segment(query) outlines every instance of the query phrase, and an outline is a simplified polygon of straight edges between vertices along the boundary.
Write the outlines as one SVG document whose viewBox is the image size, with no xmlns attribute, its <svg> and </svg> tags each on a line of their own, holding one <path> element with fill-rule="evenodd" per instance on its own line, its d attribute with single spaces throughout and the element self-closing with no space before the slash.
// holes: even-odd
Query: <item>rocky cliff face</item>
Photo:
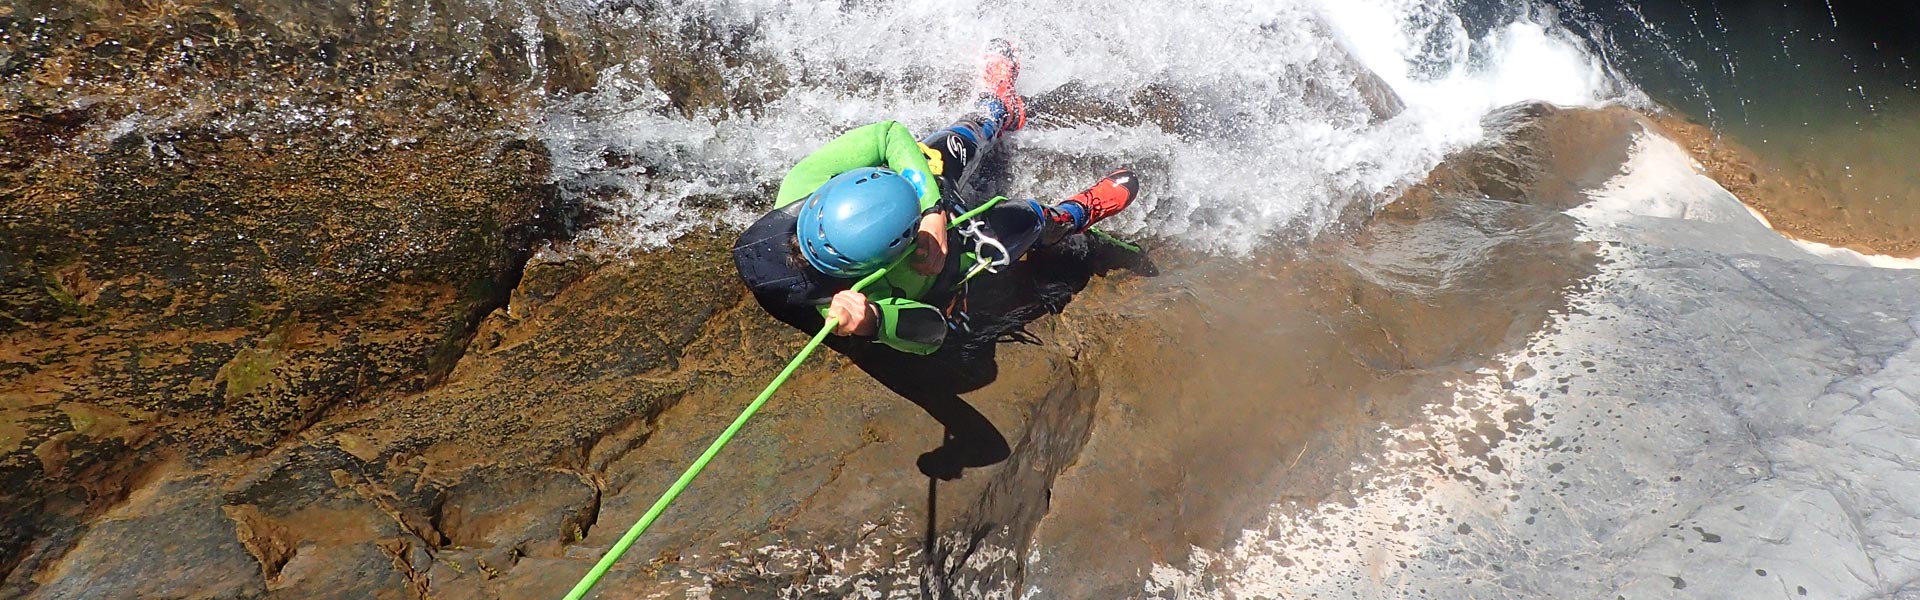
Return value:
<svg viewBox="0 0 1920 600">
<path fill-rule="evenodd" d="M 38 586 L 29 579 L 71 548 L 83 524 L 144 494 L 184 503 L 157 474 L 243 460 L 281 445 L 331 411 L 433 387 L 457 362 L 481 317 L 504 303 L 532 246 L 557 228 L 545 150 L 525 137 L 482 125 L 512 119 L 513 74 L 525 57 L 486 54 L 486 36 L 445 35 L 452 47 L 410 57 L 383 23 L 419 16 L 420 6 L 362 10 L 353 15 L 283 13 L 262 4 L 61 3 L 18 5 L 0 16 L 6 32 L 4 104 L 0 104 L 0 300 L 0 380 L 0 479 L 6 488 L 0 564 L 13 593 Z M 501 79 L 422 77 L 464 59 L 502 74 Z M 182 520 L 218 507 L 200 503 L 163 516 Z"/>
<path fill-rule="evenodd" d="M 422 389 L 438 381 L 460 356 L 473 326 L 515 282 L 545 197 L 540 190 L 545 157 L 531 144 L 503 140 L 433 141 L 406 156 L 344 157 L 320 147 L 247 148 L 246 143 L 186 132 L 168 157 L 149 155 L 146 148 L 124 143 L 95 157 L 82 176 L 56 167 L 32 171 L 7 207 L 5 286 L 11 319 L 5 327 L 8 421 L 17 424 L 6 440 L 5 476 L 16 541 L 48 533 L 23 522 L 36 512 L 79 517 L 118 502 L 147 465 L 179 459 L 191 462 L 266 451 L 342 402 L 373 401 L 383 393 Z M 446 171 L 445 176 L 409 182 L 410 174 Z"/>
</svg>

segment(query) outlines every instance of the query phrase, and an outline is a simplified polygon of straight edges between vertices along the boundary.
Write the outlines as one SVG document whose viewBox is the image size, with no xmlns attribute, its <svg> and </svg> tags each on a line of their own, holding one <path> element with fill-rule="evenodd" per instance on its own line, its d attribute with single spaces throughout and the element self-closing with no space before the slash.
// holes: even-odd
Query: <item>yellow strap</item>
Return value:
<svg viewBox="0 0 1920 600">
<path fill-rule="evenodd" d="M 944 173 L 943 155 L 938 151 L 922 143 L 918 146 L 925 155 L 926 155 L 929 169 L 933 175 L 938 176 Z"/>
</svg>

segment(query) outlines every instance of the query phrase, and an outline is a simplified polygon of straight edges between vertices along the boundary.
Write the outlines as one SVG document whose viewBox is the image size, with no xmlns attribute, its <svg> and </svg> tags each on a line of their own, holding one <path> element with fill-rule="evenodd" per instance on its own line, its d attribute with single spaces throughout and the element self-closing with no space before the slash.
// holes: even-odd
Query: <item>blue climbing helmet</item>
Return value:
<svg viewBox="0 0 1920 600">
<path fill-rule="evenodd" d="M 859 278 L 889 265 L 907 251 L 914 237 L 920 216 L 919 193 L 907 178 L 887 169 L 867 167 L 845 172 L 832 178 L 804 201 L 799 211 L 796 232 L 802 255 L 813 267 L 830 276 L 841 278 Z"/>
</svg>

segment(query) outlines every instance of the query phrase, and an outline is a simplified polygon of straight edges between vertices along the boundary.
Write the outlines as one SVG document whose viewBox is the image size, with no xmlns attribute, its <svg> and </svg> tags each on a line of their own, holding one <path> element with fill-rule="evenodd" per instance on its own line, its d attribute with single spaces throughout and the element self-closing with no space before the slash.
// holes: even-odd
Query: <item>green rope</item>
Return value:
<svg viewBox="0 0 1920 600">
<path fill-rule="evenodd" d="M 951 220 L 949 224 L 949 229 L 959 225 L 995 206 L 1006 199 L 1004 196 L 997 196 L 975 208 L 965 212 Z"/>
<path fill-rule="evenodd" d="M 1088 231 L 1097 237 L 1121 248 L 1139 254 L 1145 252 L 1137 245 L 1123 241 L 1097 228 L 1089 228 Z"/>
<path fill-rule="evenodd" d="M 829 318 L 825 324 L 760 394 L 646 512 L 642 517 L 572 589 L 565 600 L 580 600 L 706 466 L 778 389 L 817 348 L 838 324 L 837 319 Z M 859 291 L 886 275 L 891 267 L 881 269 L 861 280 L 852 287 L 852 291 Z"/>
<path fill-rule="evenodd" d="M 781 372 L 649 509 L 642 517 L 570 591 L 564 600 L 580 600 L 692 481 L 748 421 L 817 348 L 838 324 L 838 320 L 830 318 Z M 913 254 L 911 249 L 893 264 L 863 278 L 850 289 L 858 292 L 884 277 L 892 269 Z M 1002 201 L 1005 197 L 997 197 L 951 220 L 949 229 L 974 217 Z"/>
<path fill-rule="evenodd" d="M 838 320 L 829 318 L 824 325 L 778 375 L 710 445 L 586 575 L 572 589 L 564 600 L 580 600 L 664 511 L 750 419 L 821 344 L 838 324 Z M 910 250 L 889 266 L 879 270 L 860 280 L 849 289 L 858 292 L 879 280 L 914 253 Z M 973 218 L 1003 201 L 1005 197 L 997 197 L 952 219 L 949 224 L 950 229 Z M 1092 230 L 1097 234 L 1124 247 L 1138 252 L 1138 248 L 1115 239 L 1100 231 Z"/>
</svg>

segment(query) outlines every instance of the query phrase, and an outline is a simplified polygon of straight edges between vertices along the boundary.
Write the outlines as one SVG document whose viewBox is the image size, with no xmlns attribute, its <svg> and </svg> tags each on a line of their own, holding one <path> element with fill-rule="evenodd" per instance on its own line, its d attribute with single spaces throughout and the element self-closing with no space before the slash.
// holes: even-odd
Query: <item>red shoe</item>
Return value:
<svg viewBox="0 0 1920 600">
<path fill-rule="evenodd" d="M 999 101 L 1005 113 L 996 115 L 1007 132 L 1024 128 L 1026 116 L 1025 100 L 1015 92 L 1014 85 L 1020 69 L 1017 50 L 1011 42 L 998 38 L 990 40 L 983 58 L 984 63 L 980 82 L 984 93 Z"/>
<path fill-rule="evenodd" d="M 1079 227 L 1077 231 L 1084 231 L 1100 221 L 1117 213 L 1129 206 L 1139 190 L 1137 176 L 1130 170 L 1122 168 L 1114 171 L 1089 188 L 1071 197 L 1063 202 L 1079 204 L 1087 209 L 1088 217 L 1085 223 Z"/>
</svg>

